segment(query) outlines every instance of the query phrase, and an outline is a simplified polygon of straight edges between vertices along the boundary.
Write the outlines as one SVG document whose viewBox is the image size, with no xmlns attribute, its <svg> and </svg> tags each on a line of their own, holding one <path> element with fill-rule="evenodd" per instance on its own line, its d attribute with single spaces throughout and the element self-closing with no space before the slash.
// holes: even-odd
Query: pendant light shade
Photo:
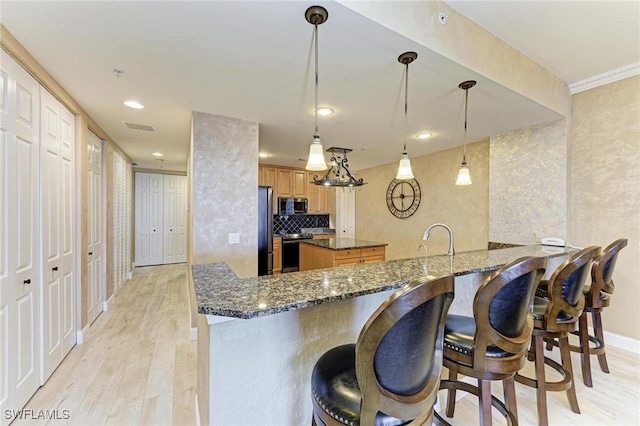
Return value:
<svg viewBox="0 0 640 426">
<path fill-rule="evenodd" d="M 324 158 L 324 150 L 319 135 L 317 122 L 318 110 L 318 26 L 326 21 L 328 17 L 328 12 L 324 7 L 318 6 L 310 6 L 305 13 L 305 18 L 310 24 L 314 25 L 315 59 L 315 106 L 314 110 L 315 130 L 312 142 L 310 146 L 308 160 L 307 164 L 305 168 L 311 171 L 318 171 L 327 170 L 328 167 Z"/>
<path fill-rule="evenodd" d="M 320 140 L 319 136 L 314 136 L 314 140 L 310 146 L 308 161 L 305 168 L 311 171 L 321 171 L 327 169 L 327 165 L 325 161 L 323 147 Z"/>
<path fill-rule="evenodd" d="M 408 180 L 414 178 L 411 167 L 406 145 L 407 125 L 408 85 L 408 74 L 409 64 L 413 62 L 417 57 L 417 52 L 405 52 L 398 57 L 398 61 L 405 66 L 405 91 L 404 114 L 404 127 L 403 152 L 400 160 L 396 179 L 401 180 Z"/>
<path fill-rule="evenodd" d="M 467 163 L 466 158 L 467 125 L 468 109 L 468 90 L 476 85 L 476 81 L 470 80 L 459 84 L 459 88 L 465 91 L 465 108 L 464 129 L 463 152 L 463 157 L 461 165 L 455 185 L 463 186 L 472 184 L 470 173 Z"/>
<path fill-rule="evenodd" d="M 407 152 L 403 152 L 400 160 L 397 174 L 395 179 L 402 180 L 408 180 L 414 178 L 411 167 L 410 160 L 408 156 Z"/>
</svg>

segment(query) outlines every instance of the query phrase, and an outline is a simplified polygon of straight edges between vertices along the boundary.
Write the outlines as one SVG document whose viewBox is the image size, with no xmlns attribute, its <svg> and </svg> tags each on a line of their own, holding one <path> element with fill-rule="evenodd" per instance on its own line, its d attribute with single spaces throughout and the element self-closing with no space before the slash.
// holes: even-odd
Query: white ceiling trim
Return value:
<svg viewBox="0 0 640 426">
<path fill-rule="evenodd" d="M 604 85 L 630 77 L 640 74 L 640 62 L 636 62 L 619 68 L 614 69 L 598 75 L 573 83 L 569 85 L 570 93 L 574 94 Z"/>
</svg>

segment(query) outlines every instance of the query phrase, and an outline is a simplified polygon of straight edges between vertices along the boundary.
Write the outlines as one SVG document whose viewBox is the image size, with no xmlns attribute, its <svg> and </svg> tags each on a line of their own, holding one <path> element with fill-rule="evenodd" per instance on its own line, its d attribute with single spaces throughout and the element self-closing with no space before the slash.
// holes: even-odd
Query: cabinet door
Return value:
<svg viewBox="0 0 640 426">
<path fill-rule="evenodd" d="M 273 201 L 273 209 L 274 213 L 277 213 L 277 199 L 279 195 L 278 180 L 278 168 L 271 166 L 262 166 L 262 181 L 261 185 L 268 186 L 272 187 Z"/>
<path fill-rule="evenodd" d="M 307 196 L 307 192 L 306 177 L 307 175 L 305 171 L 301 170 L 293 170 L 292 181 L 293 191 L 292 195 L 295 197 L 299 197 L 303 198 Z"/>
<path fill-rule="evenodd" d="M 261 186 L 265 186 L 264 167 L 264 166 L 259 165 L 258 170 L 258 185 Z"/>
<path fill-rule="evenodd" d="M 313 183 L 313 177 L 318 173 L 314 172 L 306 172 L 305 176 L 307 192 L 306 195 L 308 199 L 308 213 L 318 213 L 318 202 L 317 193 L 319 187 Z"/>
<path fill-rule="evenodd" d="M 317 211 L 318 213 L 327 214 L 329 213 L 328 198 L 330 189 L 326 187 L 322 186 L 316 186 L 316 195 Z"/>
<path fill-rule="evenodd" d="M 293 195 L 292 180 L 292 169 L 278 169 L 278 177 L 277 181 L 278 185 L 278 197 L 289 197 Z"/>
<path fill-rule="evenodd" d="M 281 239 L 277 238 L 274 238 L 273 251 L 273 274 L 277 274 L 281 273 L 282 267 L 282 246 Z"/>
</svg>

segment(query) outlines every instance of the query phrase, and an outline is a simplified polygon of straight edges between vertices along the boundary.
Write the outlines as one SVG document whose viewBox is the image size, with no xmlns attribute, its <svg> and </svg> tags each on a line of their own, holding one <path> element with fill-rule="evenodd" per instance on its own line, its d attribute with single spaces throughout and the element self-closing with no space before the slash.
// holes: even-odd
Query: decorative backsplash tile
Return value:
<svg viewBox="0 0 640 426">
<path fill-rule="evenodd" d="M 294 215 L 286 216 L 274 215 L 273 228 L 275 234 L 296 233 L 300 233 L 302 228 L 329 228 L 329 215 L 325 214 L 317 215 L 308 214 L 306 215 Z"/>
</svg>

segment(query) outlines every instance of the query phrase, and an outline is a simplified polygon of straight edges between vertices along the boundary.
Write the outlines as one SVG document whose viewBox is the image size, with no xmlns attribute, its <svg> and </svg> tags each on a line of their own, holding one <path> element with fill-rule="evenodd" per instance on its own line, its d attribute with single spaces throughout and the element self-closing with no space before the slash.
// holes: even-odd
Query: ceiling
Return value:
<svg viewBox="0 0 640 426">
<path fill-rule="evenodd" d="M 156 2 L 24 2 L 2 1 L 2 23 L 140 168 L 186 169 L 192 110 L 259 122 L 260 150 L 272 155 L 264 163 L 303 167 L 313 133 L 313 27 L 304 20 L 304 10 L 313 3 L 326 6 L 330 18 L 319 27 L 319 103 L 336 109 L 334 115 L 319 118 L 319 130 L 325 149 L 334 146 L 354 149 L 349 158 L 352 169 L 356 170 L 396 161 L 400 156 L 403 140 L 403 66 L 396 59 L 404 51 L 415 50 L 419 57 L 409 68 L 408 148 L 411 157 L 462 145 L 463 93 L 457 86 L 466 79 L 479 81 L 469 94 L 469 141 L 558 118 L 558 114 L 423 47 L 335 2 L 236 1 Z M 629 20 L 630 11 L 638 10 L 636 1 L 625 7 L 609 2 L 448 2 L 452 6 L 569 83 L 639 60 L 638 17 Z M 157 134 L 127 129 L 122 122 L 156 126 Z M 146 107 L 135 111 L 122 105 L 126 99 L 137 99 Z M 427 130 L 435 136 L 419 142 L 414 135 Z M 164 153 L 161 163 L 150 154 L 157 151 Z M 616 11 L 616 20 L 608 20 L 608 11 Z M 118 78 L 113 69 L 124 71 Z"/>
</svg>

